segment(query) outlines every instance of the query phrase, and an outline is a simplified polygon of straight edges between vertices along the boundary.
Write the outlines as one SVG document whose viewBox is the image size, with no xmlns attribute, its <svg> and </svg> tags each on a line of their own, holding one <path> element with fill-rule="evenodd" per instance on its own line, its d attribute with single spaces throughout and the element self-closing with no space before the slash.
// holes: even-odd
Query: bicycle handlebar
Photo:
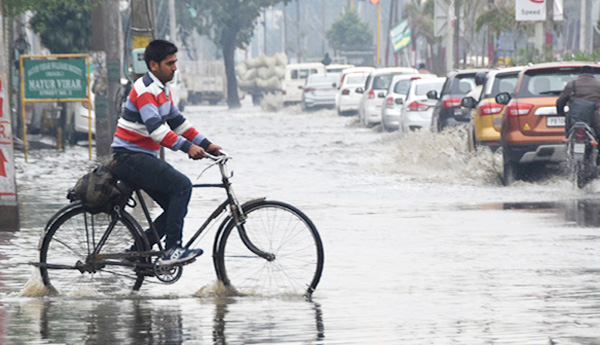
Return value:
<svg viewBox="0 0 600 345">
<path fill-rule="evenodd" d="M 216 162 L 227 160 L 232 158 L 228 155 L 225 151 L 221 150 L 218 152 L 222 155 L 218 156 L 216 156 L 211 154 L 207 152 L 205 154 L 206 157 Z"/>
</svg>

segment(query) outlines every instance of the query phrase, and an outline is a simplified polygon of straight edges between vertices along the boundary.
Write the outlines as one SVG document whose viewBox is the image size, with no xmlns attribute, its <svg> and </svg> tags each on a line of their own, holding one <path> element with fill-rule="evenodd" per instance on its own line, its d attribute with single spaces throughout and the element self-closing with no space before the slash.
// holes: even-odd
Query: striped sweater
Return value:
<svg viewBox="0 0 600 345">
<path fill-rule="evenodd" d="M 193 143 L 206 149 L 210 145 L 210 141 L 196 130 L 189 121 L 184 118 L 173 103 L 170 90 L 166 87 L 151 73 L 147 72 L 144 76 L 135 82 L 129 94 L 123 111 L 118 121 L 117 128 L 113 138 L 112 148 L 117 151 L 124 150 L 147 153 L 157 156 L 161 145 L 176 151 L 180 150 L 187 153 Z"/>
</svg>

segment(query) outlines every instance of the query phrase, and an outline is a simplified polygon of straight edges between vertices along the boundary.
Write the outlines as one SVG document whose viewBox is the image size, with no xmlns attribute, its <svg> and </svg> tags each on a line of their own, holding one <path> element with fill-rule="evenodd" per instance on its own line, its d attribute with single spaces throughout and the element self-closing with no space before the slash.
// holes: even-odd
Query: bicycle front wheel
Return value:
<svg viewBox="0 0 600 345">
<path fill-rule="evenodd" d="M 244 223 L 237 228 L 234 221 L 229 221 L 222 234 L 215 257 L 217 272 L 220 279 L 226 287 L 233 288 L 239 295 L 311 295 L 319 282 L 322 273 L 324 257 L 322 241 L 316 228 L 310 219 L 298 209 L 290 205 L 274 201 L 262 201 L 243 207 L 247 218 Z M 269 256 L 262 257 L 248 249 L 253 246 Z"/>
<path fill-rule="evenodd" d="M 148 259 L 127 251 L 134 243 L 139 252 L 148 250 L 145 240 L 137 229 L 133 219 L 125 213 L 123 217 L 118 217 L 104 213 L 92 214 L 86 211 L 79 202 L 65 208 L 60 215 L 48 226 L 40 248 L 40 271 L 44 285 L 54 294 L 82 296 L 101 294 L 112 294 L 127 293 L 140 288 L 145 277 L 134 265 L 147 263 Z"/>
</svg>

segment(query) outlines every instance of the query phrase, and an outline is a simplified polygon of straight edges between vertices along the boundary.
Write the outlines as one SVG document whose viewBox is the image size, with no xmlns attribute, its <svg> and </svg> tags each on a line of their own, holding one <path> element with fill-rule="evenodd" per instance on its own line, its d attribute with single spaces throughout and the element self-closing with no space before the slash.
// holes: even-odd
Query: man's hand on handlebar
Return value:
<svg viewBox="0 0 600 345">
<path fill-rule="evenodd" d="M 198 160 L 203 158 L 206 157 L 206 153 L 204 149 L 202 147 L 192 144 L 189 150 L 188 151 L 188 155 L 190 159 Z"/>
<path fill-rule="evenodd" d="M 196 160 L 198 160 L 206 157 L 206 153 L 207 152 L 215 156 L 220 156 L 222 148 L 219 146 L 215 144 L 210 144 L 208 147 L 206 152 L 204 149 L 202 147 L 192 144 L 188 152 L 189 159 L 190 158 Z"/>
<path fill-rule="evenodd" d="M 208 153 L 209 153 L 215 156 L 220 156 L 222 155 L 221 150 L 223 149 L 219 146 L 211 143 L 208 147 L 207 149 Z"/>
</svg>

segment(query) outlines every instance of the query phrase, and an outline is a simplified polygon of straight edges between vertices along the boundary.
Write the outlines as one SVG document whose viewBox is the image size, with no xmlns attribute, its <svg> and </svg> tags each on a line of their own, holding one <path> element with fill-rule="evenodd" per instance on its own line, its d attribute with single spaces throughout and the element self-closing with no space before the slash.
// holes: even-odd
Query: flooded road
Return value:
<svg viewBox="0 0 600 345">
<path fill-rule="evenodd" d="M 233 156 L 233 186 L 241 201 L 263 196 L 291 203 L 307 213 L 319 230 L 325 247 L 325 266 L 322 279 L 310 302 L 299 296 L 277 297 L 226 297 L 219 294 L 210 253 L 214 230 L 199 242 L 207 253 L 185 268 L 182 279 L 171 286 L 145 282 L 139 294 L 129 297 L 107 295 L 39 297 L 39 279 L 28 262 L 37 260 L 37 247 L 45 221 L 66 202 L 66 191 L 93 163 L 88 161 L 86 147 L 69 147 L 66 152 L 32 151 L 27 164 L 19 154 L 17 164 L 22 222 L 19 232 L 0 232 L 0 344 L 388 344 L 599 344 L 600 340 L 600 182 L 594 182 L 584 191 L 575 190 L 560 174 L 550 174 L 502 188 L 490 152 L 468 153 L 460 132 L 401 135 L 358 126 L 354 117 L 339 117 L 331 110 L 304 114 L 296 107 L 269 114 L 259 108 L 250 106 L 231 112 L 222 107 L 188 107 L 186 114 L 199 130 Z M 193 194 L 183 237 L 188 239 L 222 198 L 219 191 Z M 208 163 L 188 160 L 184 154 L 166 151 L 166 159 L 194 180 Z M 202 175 L 201 182 L 215 182 L 219 174 L 213 168 Z"/>
</svg>

